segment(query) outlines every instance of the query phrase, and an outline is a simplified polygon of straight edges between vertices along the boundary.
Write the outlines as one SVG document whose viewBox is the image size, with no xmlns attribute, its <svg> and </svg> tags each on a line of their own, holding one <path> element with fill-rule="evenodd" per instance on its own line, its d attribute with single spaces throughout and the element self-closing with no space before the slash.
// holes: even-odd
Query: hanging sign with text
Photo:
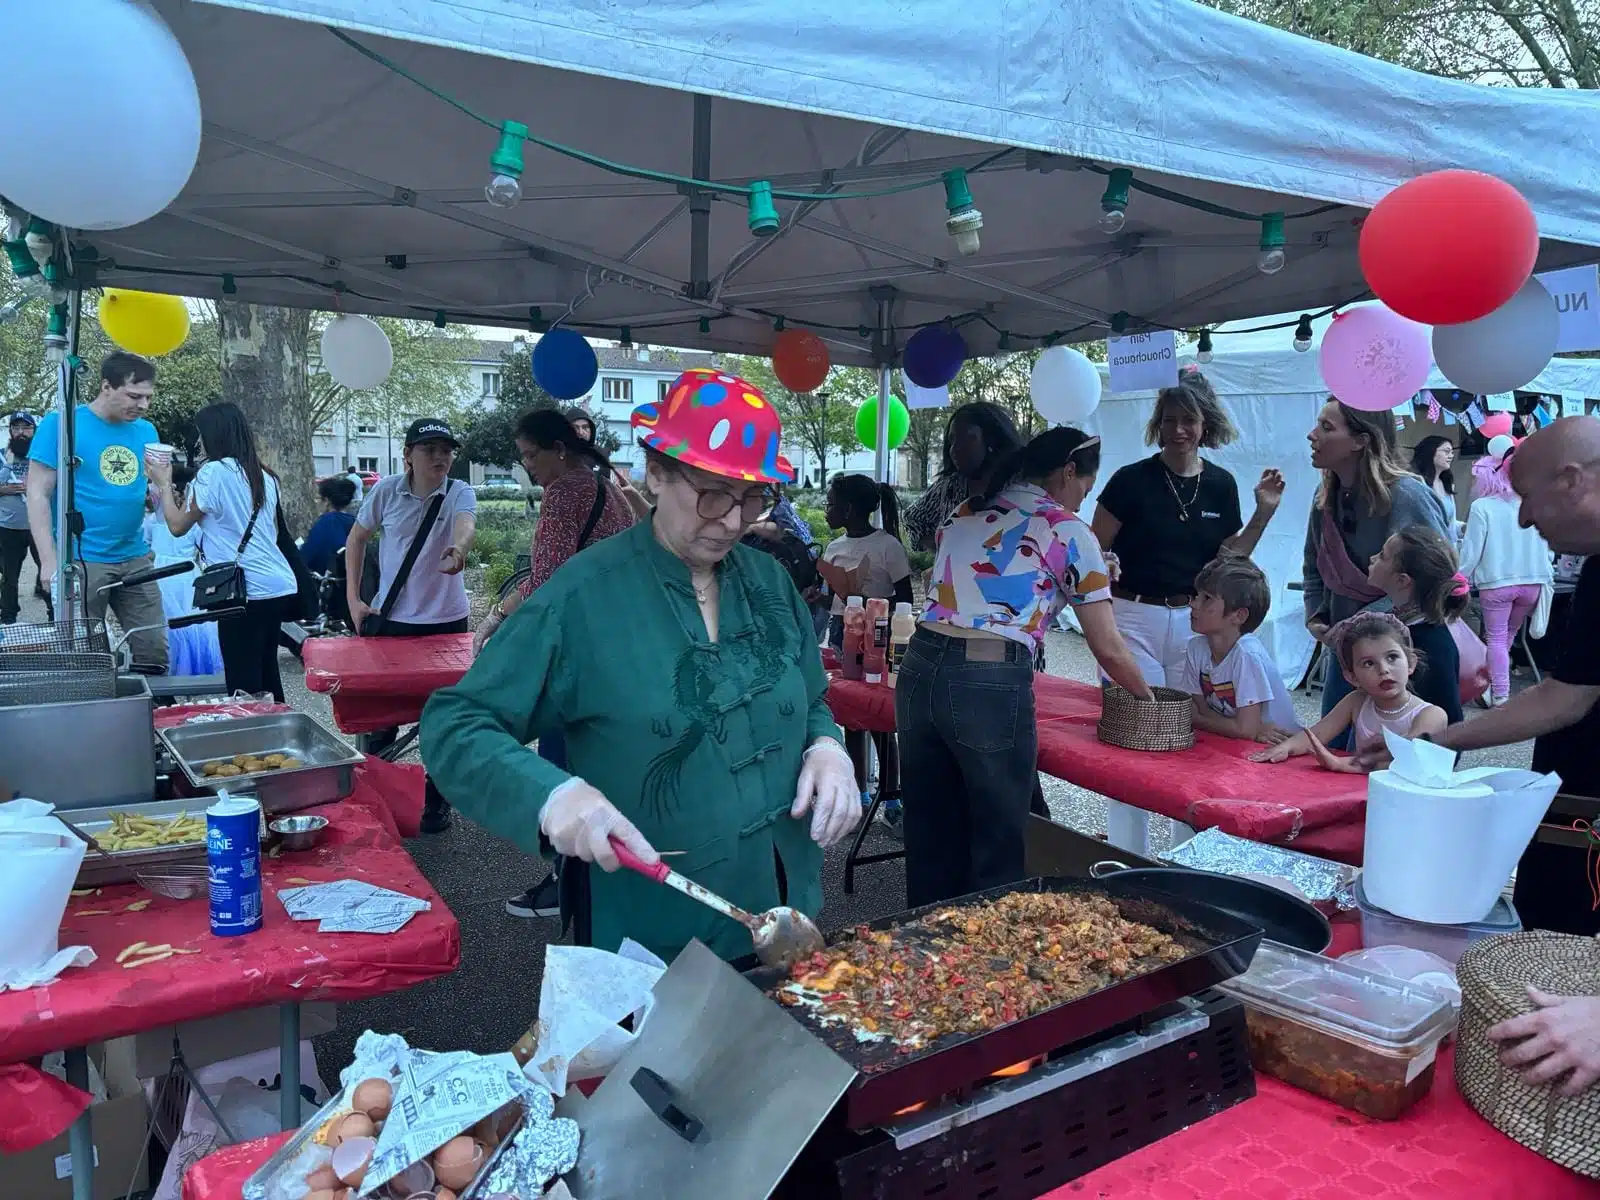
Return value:
<svg viewBox="0 0 1600 1200">
<path fill-rule="evenodd" d="M 1600 267 L 1589 265 L 1542 273 L 1537 277 L 1554 298 L 1560 321 L 1557 353 L 1600 349 Z"/>
<path fill-rule="evenodd" d="M 1176 386 L 1178 380 L 1178 366 L 1175 345 L 1175 333 L 1169 330 L 1108 338 L 1109 389 L 1114 395 Z"/>
</svg>

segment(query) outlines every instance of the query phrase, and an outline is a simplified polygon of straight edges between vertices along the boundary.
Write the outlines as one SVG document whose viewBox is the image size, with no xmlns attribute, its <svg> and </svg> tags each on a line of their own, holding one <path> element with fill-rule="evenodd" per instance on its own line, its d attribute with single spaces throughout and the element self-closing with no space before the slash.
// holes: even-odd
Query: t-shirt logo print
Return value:
<svg viewBox="0 0 1600 1200">
<path fill-rule="evenodd" d="M 132 450 L 123 445 L 109 445 L 102 451 L 99 462 L 99 467 L 102 478 L 109 484 L 116 486 L 128 486 L 137 482 L 139 474 L 139 463 Z"/>
</svg>

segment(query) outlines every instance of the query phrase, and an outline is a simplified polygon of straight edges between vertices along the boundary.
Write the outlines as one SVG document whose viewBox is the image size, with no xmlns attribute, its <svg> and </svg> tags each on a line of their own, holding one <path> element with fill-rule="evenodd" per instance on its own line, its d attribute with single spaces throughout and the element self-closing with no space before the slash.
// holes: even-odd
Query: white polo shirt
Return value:
<svg viewBox="0 0 1600 1200">
<path fill-rule="evenodd" d="M 470 609 L 463 574 L 446 575 L 441 569 L 445 549 L 453 543 L 454 518 L 460 513 L 476 513 L 476 497 L 471 485 L 449 478 L 436 490 L 421 498 L 412 492 L 406 472 L 385 477 L 368 490 L 355 520 L 366 530 L 382 532 L 379 541 L 380 586 L 371 606 L 380 611 L 434 495 L 446 493 L 440 512 L 388 619 L 405 624 L 435 624 L 452 622 L 468 617 Z"/>
</svg>

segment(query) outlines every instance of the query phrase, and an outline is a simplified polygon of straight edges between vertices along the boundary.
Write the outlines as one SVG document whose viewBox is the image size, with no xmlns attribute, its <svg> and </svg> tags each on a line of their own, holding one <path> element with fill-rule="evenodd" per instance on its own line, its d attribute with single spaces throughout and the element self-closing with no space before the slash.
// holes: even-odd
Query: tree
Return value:
<svg viewBox="0 0 1600 1200">
<path fill-rule="evenodd" d="M 768 396 L 782 421 L 785 439 L 817 458 L 821 481 L 827 481 L 829 451 L 836 448 L 844 456 L 859 448 L 854 429 L 856 407 L 867 395 L 876 394 L 875 373 L 862 368 L 833 367 L 822 386 L 813 393 L 792 393 L 778 381 L 767 358 L 739 356 L 729 360 L 729 369 L 757 386 Z"/>
<path fill-rule="evenodd" d="M 911 411 L 908 434 L 900 449 L 915 467 L 912 473 L 920 486 L 926 487 L 942 464 L 943 439 L 950 413 L 949 408 L 924 408 Z"/>
<path fill-rule="evenodd" d="M 1455 79 L 1518 86 L 1600 88 L 1600 0 L 1206 0 L 1225 11 L 1427 73 Z"/>
<path fill-rule="evenodd" d="M 519 339 L 502 352 L 500 392 L 491 405 L 473 409 L 463 418 L 461 439 L 463 444 L 460 457 L 467 461 L 508 468 L 520 461 L 514 435 L 517 420 L 524 413 L 534 410 L 559 408 L 559 402 L 541 387 L 533 377 L 530 348 Z M 597 444 L 602 424 L 596 422 Z"/>
<path fill-rule="evenodd" d="M 241 407 L 255 435 L 262 459 L 279 477 L 286 520 L 291 531 L 303 535 L 313 519 L 312 431 L 308 363 L 313 314 L 308 310 L 253 305 L 238 301 L 220 301 L 217 306 L 220 341 L 222 396 Z"/>
</svg>

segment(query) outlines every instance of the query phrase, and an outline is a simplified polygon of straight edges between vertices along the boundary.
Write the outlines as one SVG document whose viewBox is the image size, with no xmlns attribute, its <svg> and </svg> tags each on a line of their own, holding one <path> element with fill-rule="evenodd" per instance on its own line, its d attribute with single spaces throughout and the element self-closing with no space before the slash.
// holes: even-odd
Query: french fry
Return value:
<svg viewBox="0 0 1600 1200">
<path fill-rule="evenodd" d="M 129 903 L 122 911 L 125 912 L 138 912 L 142 911 L 150 905 L 151 901 L 148 899 L 143 899 Z"/>
<path fill-rule="evenodd" d="M 147 952 L 122 963 L 123 969 L 131 969 L 170 958 L 177 952 L 169 947 L 154 953 Z"/>
<path fill-rule="evenodd" d="M 79 916 L 96 915 L 111 915 L 112 910 L 102 909 L 82 909 L 71 915 Z"/>
<path fill-rule="evenodd" d="M 128 946 L 118 953 L 116 960 L 120 964 L 130 957 L 136 954 L 141 953 L 148 948 L 148 944 L 143 941 L 136 941 Z"/>
</svg>

